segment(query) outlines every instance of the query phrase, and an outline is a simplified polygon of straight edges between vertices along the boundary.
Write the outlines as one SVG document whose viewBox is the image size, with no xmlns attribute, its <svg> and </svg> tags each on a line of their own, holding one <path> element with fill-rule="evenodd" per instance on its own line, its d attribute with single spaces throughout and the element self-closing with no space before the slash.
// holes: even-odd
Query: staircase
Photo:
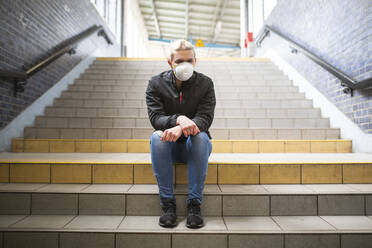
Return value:
<svg viewBox="0 0 372 248">
<path fill-rule="evenodd" d="M 213 78 L 217 101 L 214 121 L 211 128 L 213 151 L 210 157 L 202 208 L 206 224 L 202 229 L 192 230 L 185 227 L 187 187 L 187 168 L 185 164 L 174 164 L 174 177 L 179 225 L 172 229 L 161 228 L 158 224 L 160 209 L 157 185 L 152 171 L 148 140 L 153 130 L 148 120 L 144 93 L 150 77 L 170 68 L 164 60 L 122 59 L 99 58 L 50 106 L 45 109 L 44 115 L 36 117 L 34 125 L 24 129 L 24 137 L 12 140 L 12 153 L 0 153 L 0 247 L 152 247 L 212 247 L 216 248 L 265 247 L 372 247 L 372 154 L 353 154 L 351 140 L 340 139 L 340 129 L 330 127 L 329 119 L 322 117 L 320 109 L 314 108 L 311 100 L 307 99 L 278 68 L 267 59 L 199 59 L 196 70 Z"/>
</svg>

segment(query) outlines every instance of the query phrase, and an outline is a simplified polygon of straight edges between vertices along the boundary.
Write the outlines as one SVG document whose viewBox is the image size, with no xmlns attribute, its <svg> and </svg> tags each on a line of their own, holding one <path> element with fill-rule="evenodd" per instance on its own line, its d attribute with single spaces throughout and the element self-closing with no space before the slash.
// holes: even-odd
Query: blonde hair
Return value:
<svg viewBox="0 0 372 248">
<path fill-rule="evenodd" d="M 196 56 L 195 52 L 194 47 L 191 43 L 183 39 L 173 41 L 170 45 L 170 61 L 172 61 L 174 57 L 174 55 L 176 51 L 185 50 L 192 50 L 194 54 L 194 58 Z"/>
</svg>

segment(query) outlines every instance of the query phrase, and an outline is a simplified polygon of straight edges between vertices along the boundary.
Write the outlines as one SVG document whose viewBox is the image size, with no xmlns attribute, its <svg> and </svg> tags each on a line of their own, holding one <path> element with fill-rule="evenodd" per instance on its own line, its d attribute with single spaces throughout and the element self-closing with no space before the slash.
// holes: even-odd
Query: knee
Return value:
<svg viewBox="0 0 372 248">
<path fill-rule="evenodd" d="M 158 141 L 159 139 L 159 142 L 162 135 L 163 131 L 159 130 L 156 130 L 156 132 L 155 130 L 151 136 L 150 140 L 153 141 Z"/>
<path fill-rule="evenodd" d="M 163 132 L 161 130 L 157 130 L 156 132 L 155 130 L 151 136 L 150 141 L 151 146 L 157 145 L 162 143 L 161 138 Z"/>
<path fill-rule="evenodd" d="M 191 145 L 191 142 L 194 148 L 198 150 L 198 149 L 207 148 L 211 149 L 211 142 L 209 138 L 209 137 L 206 132 L 201 132 L 196 135 L 192 136 L 191 137 L 189 141 L 189 145 Z"/>
<path fill-rule="evenodd" d="M 197 135 L 191 136 L 191 138 L 195 143 L 195 141 L 198 142 L 210 142 L 209 138 L 206 132 L 199 132 Z"/>
</svg>

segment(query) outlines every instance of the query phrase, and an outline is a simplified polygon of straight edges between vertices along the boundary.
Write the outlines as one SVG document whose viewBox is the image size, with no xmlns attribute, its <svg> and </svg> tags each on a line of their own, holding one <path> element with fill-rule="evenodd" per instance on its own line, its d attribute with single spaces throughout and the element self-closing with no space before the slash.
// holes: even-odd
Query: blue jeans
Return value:
<svg viewBox="0 0 372 248">
<path fill-rule="evenodd" d="M 173 184 L 173 163 L 187 163 L 188 185 L 189 195 L 188 193 L 187 204 L 192 199 L 196 198 L 201 204 L 205 180 L 207 173 L 208 163 L 208 159 L 212 149 L 212 144 L 206 132 L 201 132 L 194 136 L 189 136 L 185 142 L 161 142 L 159 131 L 155 131 L 151 137 L 150 143 L 152 166 L 159 188 L 159 194 L 161 198 L 170 198 L 174 199 Z"/>
</svg>

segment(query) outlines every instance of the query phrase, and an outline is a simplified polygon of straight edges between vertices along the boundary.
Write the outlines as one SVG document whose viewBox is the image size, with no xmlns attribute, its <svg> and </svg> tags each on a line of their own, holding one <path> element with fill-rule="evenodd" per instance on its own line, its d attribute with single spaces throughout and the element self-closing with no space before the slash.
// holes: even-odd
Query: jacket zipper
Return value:
<svg viewBox="0 0 372 248">
<path fill-rule="evenodd" d="M 180 91 L 179 95 L 180 103 L 182 103 L 182 91 Z"/>
</svg>

